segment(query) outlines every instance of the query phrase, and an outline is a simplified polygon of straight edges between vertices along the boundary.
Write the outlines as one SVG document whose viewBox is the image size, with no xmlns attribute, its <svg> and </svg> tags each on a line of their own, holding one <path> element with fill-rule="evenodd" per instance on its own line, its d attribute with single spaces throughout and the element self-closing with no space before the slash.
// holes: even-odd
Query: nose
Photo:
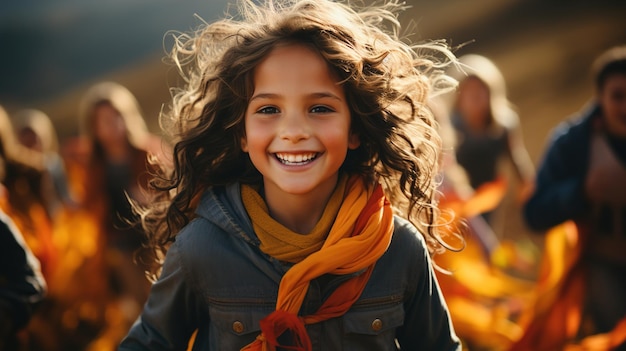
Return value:
<svg viewBox="0 0 626 351">
<path fill-rule="evenodd" d="M 311 135 L 310 125 L 304 113 L 294 112 L 292 113 L 288 113 L 284 115 L 281 122 L 279 136 L 280 134 L 281 139 L 289 141 L 293 143 L 308 139 Z"/>
</svg>

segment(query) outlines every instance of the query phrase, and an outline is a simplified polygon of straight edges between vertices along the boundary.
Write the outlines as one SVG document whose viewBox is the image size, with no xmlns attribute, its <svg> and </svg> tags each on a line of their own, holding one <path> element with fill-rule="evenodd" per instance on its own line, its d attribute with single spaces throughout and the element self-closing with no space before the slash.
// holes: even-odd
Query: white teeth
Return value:
<svg viewBox="0 0 626 351">
<path fill-rule="evenodd" d="M 284 153 L 277 153 L 275 154 L 279 161 L 280 161 L 284 164 L 300 164 L 308 162 L 312 160 L 316 157 L 317 153 L 294 154 Z"/>
</svg>

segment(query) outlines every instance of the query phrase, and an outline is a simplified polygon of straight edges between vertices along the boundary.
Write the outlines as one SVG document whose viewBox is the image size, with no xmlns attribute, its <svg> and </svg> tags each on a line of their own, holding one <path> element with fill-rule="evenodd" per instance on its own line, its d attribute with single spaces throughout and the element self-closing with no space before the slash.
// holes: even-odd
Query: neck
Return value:
<svg viewBox="0 0 626 351">
<path fill-rule="evenodd" d="M 324 189 L 320 189 L 304 194 L 290 194 L 280 191 L 274 191 L 274 187 L 265 184 L 265 199 L 269 212 L 270 216 L 287 228 L 294 232 L 301 234 L 308 234 L 316 225 L 320 219 L 333 192 L 337 183 L 337 178 L 334 182 L 330 182 Z"/>
</svg>

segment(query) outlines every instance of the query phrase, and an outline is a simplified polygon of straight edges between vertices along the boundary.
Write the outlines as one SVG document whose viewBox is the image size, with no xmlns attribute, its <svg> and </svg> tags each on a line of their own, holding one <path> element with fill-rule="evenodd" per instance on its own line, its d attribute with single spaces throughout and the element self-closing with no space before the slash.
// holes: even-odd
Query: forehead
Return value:
<svg viewBox="0 0 626 351">
<path fill-rule="evenodd" d="M 604 82 L 601 87 L 600 92 L 601 93 L 609 91 L 620 90 L 626 90 L 626 73 L 616 73 L 609 75 L 605 78 Z"/>
<path fill-rule="evenodd" d="M 478 77 L 474 75 L 469 75 L 464 79 L 460 81 L 459 85 L 459 89 L 474 89 L 489 90 L 488 86 L 483 80 Z"/>
<path fill-rule="evenodd" d="M 281 45 L 273 48 L 261 62 L 254 68 L 252 99 L 260 96 L 267 97 L 271 96 L 283 99 L 301 99 L 307 97 L 333 95 L 345 100 L 345 93 L 344 88 L 328 63 L 316 49 L 306 44 L 296 43 Z"/>
<path fill-rule="evenodd" d="M 308 77 L 312 78 L 316 75 L 322 75 L 331 78 L 334 82 L 338 81 L 337 76 L 329 63 L 323 57 L 317 49 L 311 45 L 304 43 L 297 43 L 290 42 L 279 44 L 269 51 L 263 60 L 254 69 L 255 82 L 261 74 L 266 73 L 281 75 L 287 75 L 297 73 L 304 78 Z"/>
</svg>

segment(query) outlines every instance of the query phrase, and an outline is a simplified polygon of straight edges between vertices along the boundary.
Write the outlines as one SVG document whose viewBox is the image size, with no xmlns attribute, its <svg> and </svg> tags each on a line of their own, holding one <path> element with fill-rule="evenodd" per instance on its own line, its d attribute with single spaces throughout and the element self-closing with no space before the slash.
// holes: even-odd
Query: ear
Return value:
<svg viewBox="0 0 626 351">
<path fill-rule="evenodd" d="M 352 150 L 357 149 L 360 145 L 360 138 L 358 134 L 351 132 L 349 136 L 348 143 L 348 148 Z"/>
<path fill-rule="evenodd" d="M 243 152 L 247 153 L 249 151 L 248 148 L 246 137 L 242 137 L 240 141 L 240 147 Z"/>
</svg>

